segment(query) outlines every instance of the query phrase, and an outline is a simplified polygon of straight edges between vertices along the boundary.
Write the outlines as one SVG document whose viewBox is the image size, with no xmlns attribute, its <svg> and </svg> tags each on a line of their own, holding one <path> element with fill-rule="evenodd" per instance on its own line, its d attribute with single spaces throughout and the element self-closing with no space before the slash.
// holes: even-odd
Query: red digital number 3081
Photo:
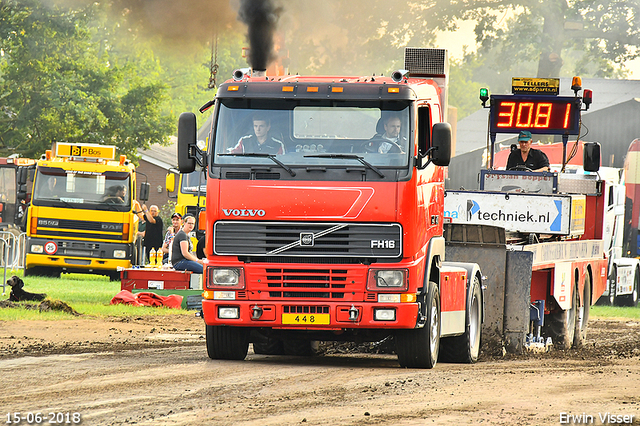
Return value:
<svg viewBox="0 0 640 426">
<path fill-rule="evenodd" d="M 551 102 L 542 102 L 524 101 L 520 102 L 508 101 L 499 102 L 496 127 L 501 128 L 536 128 L 545 129 L 550 127 L 567 129 L 570 125 L 571 109 L 572 103 L 560 104 L 555 104 Z M 557 109 L 564 106 L 564 112 Z"/>
</svg>

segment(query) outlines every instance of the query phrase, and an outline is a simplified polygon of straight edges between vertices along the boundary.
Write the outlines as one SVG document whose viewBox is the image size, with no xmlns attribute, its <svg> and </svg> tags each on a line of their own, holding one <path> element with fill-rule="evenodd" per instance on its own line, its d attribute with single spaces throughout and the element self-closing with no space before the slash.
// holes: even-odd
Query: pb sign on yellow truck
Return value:
<svg viewBox="0 0 640 426">
<path fill-rule="evenodd" d="M 31 205 L 28 213 L 25 275 L 38 275 L 59 276 L 61 272 L 74 272 L 107 275 L 114 279 L 119 279 L 118 267 L 128 268 L 139 263 L 141 256 L 141 243 L 137 237 L 138 222 L 135 199 L 136 178 L 135 167 L 123 156 L 115 162 L 115 147 L 106 145 L 57 143 L 52 151 L 48 151 L 37 164 Z M 148 188 L 143 184 L 143 192 L 148 193 Z M 140 199 L 147 199 L 142 193 Z"/>
</svg>

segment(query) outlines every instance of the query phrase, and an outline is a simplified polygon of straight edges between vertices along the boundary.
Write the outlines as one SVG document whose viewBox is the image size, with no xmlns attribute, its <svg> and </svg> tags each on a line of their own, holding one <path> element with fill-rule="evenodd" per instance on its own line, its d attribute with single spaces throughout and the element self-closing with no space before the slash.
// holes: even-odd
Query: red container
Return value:
<svg viewBox="0 0 640 426">
<path fill-rule="evenodd" d="M 136 289 L 163 290 L 167 289 L 172 290 L 186 290 L 190 289 L 190 279 L 192 272 L 188 271 L 181 271 L 154 269 L 125 269 L 121 271 L 121 290 L 127 290 L 132 291 Z"/>
</svg>

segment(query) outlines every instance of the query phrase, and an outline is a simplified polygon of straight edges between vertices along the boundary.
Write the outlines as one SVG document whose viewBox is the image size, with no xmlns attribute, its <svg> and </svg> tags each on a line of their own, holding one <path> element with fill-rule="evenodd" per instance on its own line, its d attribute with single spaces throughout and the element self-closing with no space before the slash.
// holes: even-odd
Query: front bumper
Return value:
<svg viewBox="0 0 640 426">
<path fill-rule="evenodd" d="M 25 263 L 27 268 L 38 267 L 51 267 L 71 271 L 115 271 L 118 267 L 127 268 L 131 267 L 131 258 L 132 244 L 95 242 L 64 240 L 57 240 L 38 238 L 27 238 Z M 34 253 L 33 246 L 39 246 L 43 247 L 49 243 L 50 245 L 46 248 L 55 247 L 55 251 L 51 250 L 47 253 Z M 123 258 L 117 258 L 113 256 L 115 252 L 123 253 Z"/>
<path fill-rule="evenodd" d="M 204 299 L 202 303 L 203 316 L 206 324 L 212 326 L 224 325 L 229 326 L 260 327 L 279 329 L 302 330 L 329 330 L 358 329 L 412 329 L 416 327 L 418 316 L 418 303 L 394 303 L 348 302 L 326 302 L 282 301 L 210 300 Z M 238 318 L 220 318 L 220 311 L 228 308 L 238 308 Z M 396 319 L 390 320 L 375 319 L 376 310 L 382 310 L 386 314 L 393 311 Z M 299 317 L 298 323 L 282 323 L 285 315 L 292 321 L 292 318 Z M 322 323 L 318 314 L 329 323 Z M 256 318 L 256 311 L 261 311 L 260 317 Z M 353 314 L 353 308 L 357 309 L 357 315 Z M 286 315 L 293 313 L 297 315 Z"/>
</svg>

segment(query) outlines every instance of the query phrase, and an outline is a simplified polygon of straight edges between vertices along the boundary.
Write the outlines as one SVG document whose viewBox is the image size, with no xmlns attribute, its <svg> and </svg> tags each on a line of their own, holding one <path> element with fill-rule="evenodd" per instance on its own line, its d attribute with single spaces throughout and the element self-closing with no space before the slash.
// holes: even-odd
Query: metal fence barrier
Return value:
<svg viewBox="0 0 640 426">
<path fill-rule="evenodd" d="M 0 251 L 1 255 L 0 260 L 0 264 L 3 268 L 2 295 L 6 294 L 7 270 L 13 271 L 19 269 L 24 269 L 25 263 L 25 256 L 26 234 L 24 232 L 17 235 L 8 231 L 0 231 Z"/>
</svg>

